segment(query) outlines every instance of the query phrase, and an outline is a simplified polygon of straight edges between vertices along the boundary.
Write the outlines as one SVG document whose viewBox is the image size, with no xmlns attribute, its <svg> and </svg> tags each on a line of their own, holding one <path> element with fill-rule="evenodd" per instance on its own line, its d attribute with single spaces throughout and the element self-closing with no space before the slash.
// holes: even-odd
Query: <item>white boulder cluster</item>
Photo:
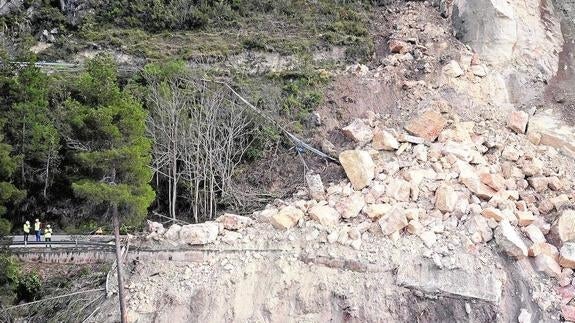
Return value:
<svg viewBox="0 0 575 323">
<path fill-rule="evenodd" d="M 327 243 L 340 243 L 360 250 L 363 236 L 369 234 L 382 234 L 394 240 L 405 234 L 417 235 L 430 249 L 449 230 L 465 231 L 470 244 L 486 243 L 492 240 L 508 255 L 517 259 L 531 257 L 537 270 L 558 278 L 562 284 L 570 284 L 575 265 L 575 239 L 575 211 L 569 209 L 573 202 L 572 175 L 564 165 L 555 161 L 560 155 L 554 148 L 533 145 L 524 134 L 529 120 L 528 113 L 516 110 L 509 115 L 506 129 L 480 122 L 462 122 L 457 115 L 448 115 L 439 111 L 427 111 L 417 116 L 404 125 L 405 132 L 386 128 L 373 120 L 356 119 L 343 129 L 343 133 L 357 144 L 357 149 L 344 151 L 339 154 L 339 160 L 349 180 L 324 187 L 319 175 L 308 175 L 309 200 L 295 200 L 281 203 L 254 214 L 258 220 L 271 223 L 276 229 L 287 230 L 313 222 L 318 229 L 327 231 Z"/>
</svg>

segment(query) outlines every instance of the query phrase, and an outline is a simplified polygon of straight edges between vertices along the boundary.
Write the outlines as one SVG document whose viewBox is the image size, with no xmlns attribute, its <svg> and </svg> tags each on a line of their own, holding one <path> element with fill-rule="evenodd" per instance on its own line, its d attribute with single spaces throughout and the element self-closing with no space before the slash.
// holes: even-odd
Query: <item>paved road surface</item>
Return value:
<svg viewBox="0 0 575 323">
<path fill-rule="evenodd" d="M 80 245 L 85 245 L 88 243 L 107 243 L 114 240 L 114 236 L 94 235 L 52 235 L 52 242 L 59 247 L 77 247 L 76 242 Z M 43 247 L 47 246 L 43 235 L 40 242 L 35 242 L 35 237 L 32 233 L 29 237 L 27 245 L 24 245 L 24 236 L 20 235 L 8 237 L 11 241 L 10 248 Z"/>
</svg>

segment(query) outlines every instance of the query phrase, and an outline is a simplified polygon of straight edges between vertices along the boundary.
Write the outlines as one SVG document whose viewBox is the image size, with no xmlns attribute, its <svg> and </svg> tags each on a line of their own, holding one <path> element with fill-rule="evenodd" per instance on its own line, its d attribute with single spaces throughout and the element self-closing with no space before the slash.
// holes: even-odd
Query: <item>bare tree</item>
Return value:
<svg viewBox="0 0 575 323">
<path fill-rule="evenodd" d="M 233 205 L 241 205 L 244 198 L 242 193 L 235 188 L 233 181 L 235 171 L 253 140 L 256 127 L 253 116 L 244 104 L 237 101 L 237 97 L 221 84 L 198 80 L 181 78 L 158 84 L 153 84 L 150 94 L 150 116 L 148 124 L 148 130 L 154 142 L 154 157 L 153 168 L 157 175 L 167 178 L 169 190 L 170 215 L 175 216 L 179 184 L 187 190 L 186 196 L 193 218 L 197 223 L 202 218 L 211 219 L 216 215 L 218 202 Z"/>
</svg>

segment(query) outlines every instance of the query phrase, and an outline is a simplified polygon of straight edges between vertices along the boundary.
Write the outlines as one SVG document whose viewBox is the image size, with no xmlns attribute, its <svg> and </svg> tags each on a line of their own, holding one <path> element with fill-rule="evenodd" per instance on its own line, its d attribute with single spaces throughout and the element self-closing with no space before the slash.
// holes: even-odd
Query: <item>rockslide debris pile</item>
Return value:
<svg viewBox="0 0 575 323">
<path fill-rule="evenodd" d="M 312 240 L 317 239 L 326 244 L 338 244 L 361 250 L 363 241 L 371 235 L 384 236 L 394 242 L 406 235 L 418 236 L 428 249 L 447 241 L 452 231 L 466 236 L 463 244 L 468 248 L 494 240 L 500 251 L 514 259 L 531 258 L 536 270 L 555 278 L 562 289 L 560 293 L 563 298 L 562 313 L 565 318 L 575 319 L 575 307 L 568 304 L 575 294 L 573 271 L 575 264 L 575 219 L 573 183 L 573 173 L 569 168 L 570 162 L 553 147 L 533 145 L 525 134 L 529 120 L 528 113 L 515 111 L 508 115 L 505 129 L 491 124 L 460 121 L 457 115 L 429 109 L 404 124 L 404 131 L 382 127 L 375 114 L 366 119 L 357 119 L 342 129 L 343 133 L 357 144 L 357 149 L 340 152 L 339 160 L 349 180 L 325 187 L 319 175 L 307 175 L 308 190 L 295 195 L 290 201 L 279 200 L 262 211 L 253 213 L 253 218 L 260 223 L 268 223 L 278 230 L 294 230 L 311 226 L 315 228 L 315 235 L 305 239 Z M 230 245 L 243 237 L 238 231 L 255 223 L 251 218 L 225 213 L 214 222 L 181 226 L 173 225 L 167 230 L 155 227 L 149 238 L 184 244 L 206 244 L 220 241 Z M 446 266 L 434 255 L 429 255 L 438 267 Z"/>
</svg>

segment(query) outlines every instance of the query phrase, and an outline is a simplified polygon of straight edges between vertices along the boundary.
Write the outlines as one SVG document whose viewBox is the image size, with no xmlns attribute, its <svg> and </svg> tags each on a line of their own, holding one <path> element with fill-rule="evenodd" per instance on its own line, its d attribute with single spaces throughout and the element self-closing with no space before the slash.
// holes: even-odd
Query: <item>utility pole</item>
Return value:
<svg viewBox="0 0 575 323">
<path fill-rule="evenodd" d="M 120 315 L 122 323 L 127 323 L 127 316 L 125 298 L 123 277 L 122 268 L 122 264 L 120 242 L 120 234 L 119 230 L 120 226 L 118 214 L 118 208 L 116 204 L 112 206 L 113 219 L 116 253 L 117 271 L 118 289 L 118 293 L 120 308 Z"/>
</svg>

